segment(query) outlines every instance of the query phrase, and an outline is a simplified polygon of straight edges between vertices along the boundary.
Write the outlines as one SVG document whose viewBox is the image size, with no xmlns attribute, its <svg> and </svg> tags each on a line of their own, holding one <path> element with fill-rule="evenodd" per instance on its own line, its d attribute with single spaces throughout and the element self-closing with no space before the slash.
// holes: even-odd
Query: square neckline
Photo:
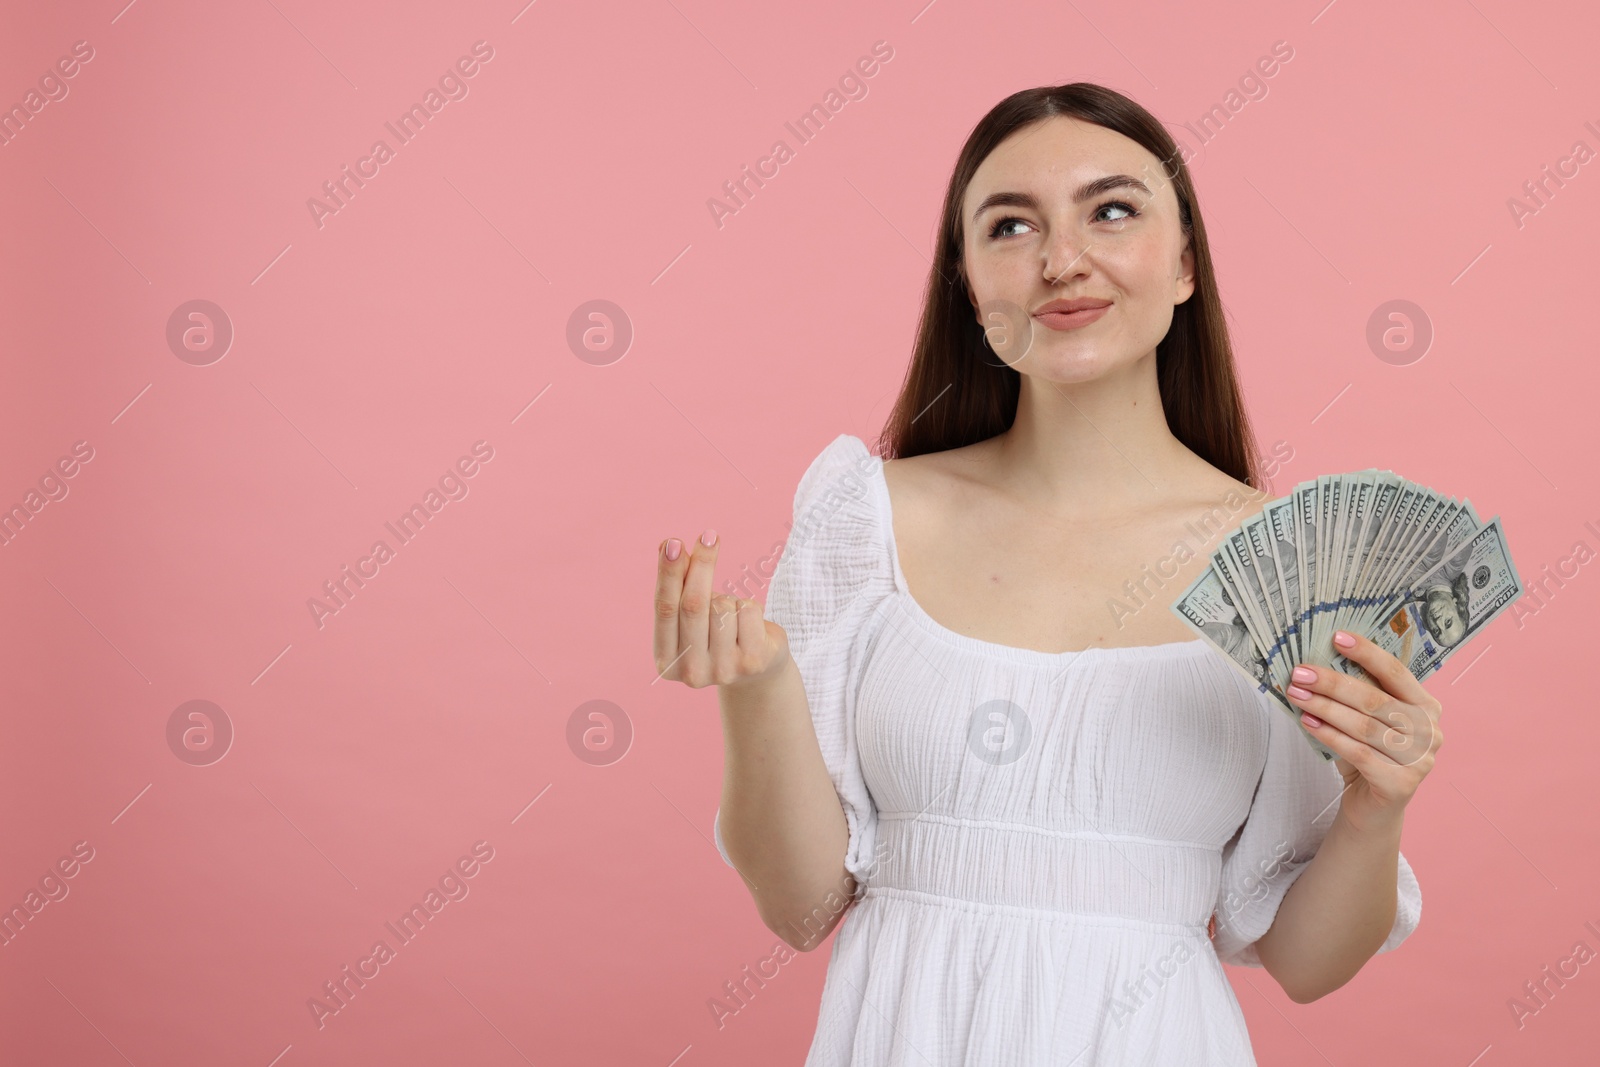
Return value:
<svg viewBox="0 0 1600 1067">
<path fill-rule="evenodd" d="M 893 523 L 893 505 L 884 473 L 885 462 L 882 457 L 871 452 L 862 439 L 851 436 L 863 452 L 876 462 L 872 480 L 876 497 L 876 512 L 889 557 L 895 593 L 912 619 L 929 632 L 949 642 L 981 654 L 1021 662 L 1058 666 L 1092 654 L 1118 659 L 1146 656 L 1188 655 L 1207 651 L 1208 647 L 1203 639 L 1198 637 L 1183 641 L 1127 646 L 1091 646 L 1081 649 L 1052 652 L 998 643 L 962 634 L 945 626 L 932 617 L 913 596 L 901 567 Z"/>
</svg>

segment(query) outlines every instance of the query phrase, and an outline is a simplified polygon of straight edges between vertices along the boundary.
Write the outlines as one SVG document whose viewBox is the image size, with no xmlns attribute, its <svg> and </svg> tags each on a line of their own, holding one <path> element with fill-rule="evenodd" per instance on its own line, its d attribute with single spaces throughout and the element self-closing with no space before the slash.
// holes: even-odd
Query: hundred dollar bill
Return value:
<svg viewBox="0 0 1600 1067">
<path fill-rule="evenodd" d="M 1293 539 L 1299 550 L 1301 601 L 1297 612 L 1296 623 L 1299 662 L 1305 662 L 1309 645 L 1310 621 L 1312 607 L 1316 602 L 1319 587 L 1318 558 L 1319 541 L 1322 536 L 1320 479 L 1314 479 L 1297 486 L 1292 495 L 1296 530 Z"/>
<path fill-rule="evenodd" d="M 1333 633 L 1339 626 L 1343 610 L 1349 606 L 1348 598 L 1357 567 L 1361 531 L 1370 516 L 1376 471 L 1365 471 L 1354 476 L 1348 483 L 1349 492 L 1338 530 L 1335 559 L 1332 564 L 1332 573 L 1335 578 L 1334 593 L 1324 615 L 1318 642 L 1325 641 L 1331 655 Z"/>
<path fill-rule="evenodd" d="M 1346 477 L 1327 476 L 1322 479 L 1323 489 L 1321 496 L 1322 519 L 1320 524 L 1325 535 L 1319 539 L 1318 546 L 1321 556 L 1318 566 L 1320 585 L 1317 597 L 1311 608 L 1308 657 L 1318 657 L 1324 647 L 1331 648 L 1331 643 L 1324 646 L 1325 614 L 1336 597 L 1338 573 L 1335 563 L 1344 514 L 1343 504 L 1348 498 L 1349 482 Z"/>
<path fill-rule="evenodd" d="M 1257 578 L 1265 603 L 1273 639 L 1266 653 L 1275 684 L 1292 669 L 1292 638 L 1284 584 L 1279 573 L 1279 564 L 1273 543 L 1268 514 L 1265 510 L 1245 521 L 1240 528 L 1251 569 Z"/>
<path fill-rule="evenodd" d="M 1287 625 L 1287 661 L 1292 664 L 1302 662 L 1298 618 L 1303 607 L 1301 597 L 1302 583 L 1299 548 L 1295 540 L 1295 503 L 1292 497 L 1286 497 L 1268 504 L 1264 511 L 1277 567 L 1277 573 L 1282 592 Z"/>
<path fill-rule="evenodd" d="M 1415 677 L 1421 679 L 1439 668 L 1464 643 L 1524 594 L 1524 589 L 1505 540 L 1498 515 L 1442 557 L 1436 567 L 1415 581 L 1386 608 L 1383 622 L 1369 637 L 1401 660 Z"/>
<path fill-rule="evenodd" d="M 1327 628 L 1330 639 L 1333 631 L 1363 624 L 1371 620 L 1374 605 L 1383 594 L 1368 594 L 1372 568 L 1376 565 L 1375 550 L 1390 516 L 1402 480 L 1389 472 L 1375 472 L 1370 483 L 1370 491 L 1364 494 L 1368 499 L 1363 503 L 1362 494 L 1357 494 L 1352 500 L 1355 511 L 1348 534 L 1346 571 L 1341 582 L 1342 594 L 1330 617 Z"/>
<path fill-rule="evenodd" d="M 1458 503 L 1452 502 L 1441 518 L 1440 528 L 1426 544 L 1416 549 L 1414 558 L 1404 574 L 1395 575 L 1390 587 L 1403 589 L 1417 581 L 1420 576 L 1434 570 L 1446 555 L 1454 552 L 1457 547 L 1484 527 L 1469 500 Z"/>
<path fill-rule="evenodd" d="M 1370 636 L 1376 632 L 1385 633 L 1389 642 L 1403 641 L 1407 655 L 1394 654 L 1405 662 L 1412 655 L 1427 657 L 1428 653 L 1418 644 L 1419 635 L 1415 628 L 1406 626 L 1395 614 L 1394 606 L 1409 583 L 1437 566 L 1449 547 L 1460 545 L 1483 525 L 1469 501 L 1459 502 L 1427 491 L 1433 498 L 1432 505 L 1426 509 L 1426 521 L 1420 530 L 1413 531 L 1404 547 L 1404 557 L 1394 567 L 1383 572 L 1381 579 L 1368 585 L 1352 602 L 1356 605 L 1340 621 L 1339 628 Z M 1367 672 L 1329 647 L 1331 665 L 1336 669 L 1370 681 Z M 1391 625 L 1399 629 L 1381 629 Z"/>
<path fill-rule="evenodd" d="M 1277 704 L 1292 716 L 1301 734 L 1324 760 L 1332 760 L 1337 756 L 1306 730 L 1299 720 L 1299 710 L 1290 704 L 1284 694 L 1270 684 L 1265 656 L 1261 652 L 1241 612 L 1232 599 L 1216 568 L 1207 568 L 1179 596 L 1170 609 L 1260 691 L 1270 695 Z"/>
<path fill-rule="evenodd" d="M 1245 538 L 1241 532 L 1235 530 L 1212 554 L 1212 565 L 1222 583 L 1230 592 L 1230 600 L 1239 613 L 1270 668 L 1271 662 L 1266 653 L 1272 646 L 1276 634 L 1264 614 L 1263 596 L 1248 564 L 1248 554 L 1244 544 Z"/>
</svg>

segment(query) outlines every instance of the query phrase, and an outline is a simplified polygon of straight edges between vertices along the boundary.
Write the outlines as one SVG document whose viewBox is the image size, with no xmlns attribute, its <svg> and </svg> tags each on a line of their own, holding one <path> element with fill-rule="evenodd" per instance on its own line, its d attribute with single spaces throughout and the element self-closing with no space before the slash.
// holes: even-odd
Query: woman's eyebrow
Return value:
<svg viewBox="0 0 1600 1067">
<path fill-rule="evenodd" d="M 1073 194 L 1073 203 L 1080 203 L 1113 189 L 1128 188 L 1139 190 L 1147 197 L 1153 196 L 1148 186 L 1137 178 L 1124 174 L 1114 174 L 1088 181 Z M 1036 198 L 1031 193 L 1010 191 L 992 193 L 983 199 L 974 212 L 972 217 L 975 222 L 989 208 L 1003 206 L 1013 206 L 1039 210 L 1040 206 Z"/>
</svg>

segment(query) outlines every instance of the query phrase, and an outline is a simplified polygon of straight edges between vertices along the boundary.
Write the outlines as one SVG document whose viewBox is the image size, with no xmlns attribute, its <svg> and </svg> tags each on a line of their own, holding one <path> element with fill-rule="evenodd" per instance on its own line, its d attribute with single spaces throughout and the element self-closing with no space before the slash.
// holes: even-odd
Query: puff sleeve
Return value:
<svg viewBox="0 0 1600 1067">
<path fill-rule="evenodd" d="M 1284 895 L 1316 854 L 1338 810 L 1344 784 L 1334 764 L 1321 758 L 1304 740 L 1296 723 L 1267 695 L 1257 694 L 1270 722 L 1265 765 L 1245 821 L 1224 848 L 1213 945 L 1221 962 L 1262 968 L 1254 943 L 1270 929 Z M 1421 909 L 1420 887 L 1403 852 L 1398 858 L 1397 909 L 1393 927 L 1378 952 L 1395 949 L 1419 924 Z"/>
<path fill-rule="evenodd" d="M 768 586 L 764 616 L 783 627 L 804 686 L 817 740 L 846 818 L 849 836 L 844 865 L 856 878 L 858 893 L 869 883 L 877 826 L 876 808 L 862 772 L 855 729 L 856 688 L 867 644 L 866 621 L 893 585 L 886 542 L 879 524 L 880 458 L 872 455 L 860 439 L 842 433 L 814 459 L 800 480 L 794 497 L 792 529 Z M 712 827 L 716 845 L 725 862 L 732 865 L 720 836 L 720 807 Z"/>
</svg>

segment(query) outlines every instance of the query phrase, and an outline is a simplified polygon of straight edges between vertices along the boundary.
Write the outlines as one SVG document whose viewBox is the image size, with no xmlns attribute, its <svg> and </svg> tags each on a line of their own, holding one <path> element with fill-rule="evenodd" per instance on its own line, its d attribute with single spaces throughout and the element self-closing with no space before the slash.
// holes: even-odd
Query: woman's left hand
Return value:
<svg viewBox="0 0 1600 1067">
<path fill-rule="evenodd" d="M 1367 639 L 1341 631 L 1334 637 L 1337 651 L 1364 669 L 1379 685 L 1329 667 L 1300 665 L 1292 675 L 1285 694 L 1302 712 L 1301 723 L 1337 757 L 1335 763 L 1346 784 L 1340 811 L 1358 827 L 1398 819 L 1423 778 L 1430 772 L 1442 742 L 1441 705 L 1395 656 Z M 1341 643 L 1347 636 L 1354 640 L 1348 649 Z M 1320 722 L 1306 721 L 1307 713 Z"/>
</svg>

